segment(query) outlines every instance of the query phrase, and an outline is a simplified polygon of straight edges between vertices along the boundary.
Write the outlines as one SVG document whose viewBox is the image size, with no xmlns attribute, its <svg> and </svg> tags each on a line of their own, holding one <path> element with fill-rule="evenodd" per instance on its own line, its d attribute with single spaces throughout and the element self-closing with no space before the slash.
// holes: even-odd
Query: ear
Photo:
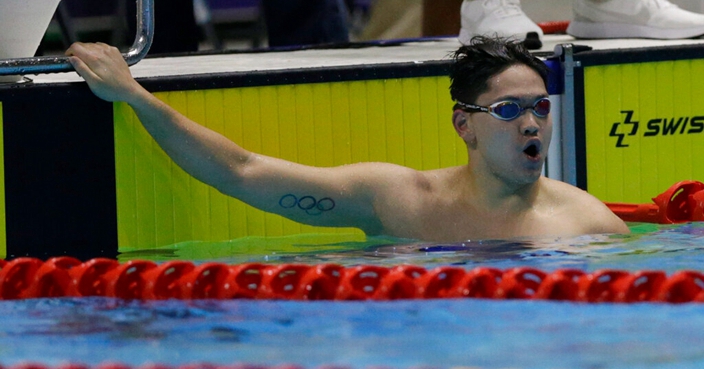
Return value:
<svg viewBox="0 0 704 369">
<path fill-rule="evenodd" d="M 473 142 L 474 138 L 474 132 L 471 125 L 468 121 L 468 117 L 464 111 L 458 109 L 453 112 L 453 126 L 458 135 L 467 143 Z"/>
</svg>

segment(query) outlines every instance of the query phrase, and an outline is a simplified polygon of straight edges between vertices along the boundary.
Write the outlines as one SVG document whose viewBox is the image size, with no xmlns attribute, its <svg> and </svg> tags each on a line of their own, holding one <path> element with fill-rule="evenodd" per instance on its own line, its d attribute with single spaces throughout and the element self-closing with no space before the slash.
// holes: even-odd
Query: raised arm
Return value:
<svg viewBox="0 0 704 369">
<path fill-rule="evenodd" d="M 127 65 L 117 49 L 105 44 L 90 44 L 76 43 L 69 48 L 66 53 L 76 70 L 86 81 L 93 92 L 102 99 L 109 101 L 124 101 L 132 107 L 143 125 L 164 151 L 184 170 L 199 180 L 216 188 L 222 192 L 263 210 L 279 214 L 302 223 L 325 226 L 347 226 L 358 227 L 371 234 L 381 233 L 385 230 L 374 209 L 378 196 L 390 196 L 394 187 L 388 180 L 390 172 L 398 172 L 396 178 L 416 173 L 410 169 L 381 163 L 356 164 L 330 168 L 311 167 L 249 152 L 225 137 L 192 121 L 155 97 L 134 80 Z"/>
</svg>

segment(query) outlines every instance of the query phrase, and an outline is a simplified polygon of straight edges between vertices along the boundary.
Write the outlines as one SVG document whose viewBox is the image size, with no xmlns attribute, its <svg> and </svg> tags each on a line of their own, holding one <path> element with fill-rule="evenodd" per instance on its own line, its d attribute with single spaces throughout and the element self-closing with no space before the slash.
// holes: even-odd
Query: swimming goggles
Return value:
<svg viewBox="0 0 704 369">
<path fill-rule="evenodd" d="M 500 101 L 488 106 L 483 106 L 468 104 L 459 101 L 455 102 L 460 109 L 467 112 L 485 112 L 500 120 L 508 121 L 518 118 L 526 109 L 532 109 L 532 113 L 537 117 L 544 118 L 550 113 L 551 107 L 551 103 L 548 97 L 543 97 L 536 100 L 532 106 L 522 107 L 518 102 L 512 101 Z"/>
</svg>

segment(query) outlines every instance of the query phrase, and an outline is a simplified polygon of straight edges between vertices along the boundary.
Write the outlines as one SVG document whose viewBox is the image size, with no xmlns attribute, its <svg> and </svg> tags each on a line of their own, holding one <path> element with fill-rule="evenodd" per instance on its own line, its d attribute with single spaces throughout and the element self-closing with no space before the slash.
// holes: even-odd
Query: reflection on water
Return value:
<svg viewBox="0 0 704 369">
<path fill-rule="evenodd" d="M 215 261 L 233 264 L 248 262 L 286 263 L 334 263 L 346 266 L 364 264 L 387 265 L 410 264 L 421 265 L 427 268 L 442 265 L 456 265 L 468 268 L 479 266 L 490 266 L 504 269 L 517 266 L 527 266 L 550 270 L 561 268 L 576 268 L 589 271 L 606 268 L 632 270 L 655 269 L 670 272 L 685 269 L 699 269 L 704 257 L 704 223 L 691 223 L 676 225 L 634 224 L 629 225 L 633 233 L 626 235 L 588 235 L 573 237 L 550 237 L 503 240 L 470 240 L 463 242 L 437 244 L 385 237 L 367 237 L 356 235 L 305 235 L 276 238 L 260 238 L 252 237 L 222 242 L 185 242 L 158 249 L 125 251 L 120 256 L 120 260 L 145 259 L 158 261 L 178 259 L 192 260 L 196 262 Z"/>
<path fill-rule="evenodd" d="M 10 300 L 0 303 L 0 359 L 5 366 L 31 361 L 57 367 L 70 362 L 95 366 L 107 362 L 120 362 L 135 367 L 151 363 L 178 365 L 205 363 L 225 365 L 243 363 L 272 366 L 290 363 L 311 369 L 327 365 L 355 369 L 384 368 L 448 368 L 452 367 L 517 368 L 696 368 L 704 366 L 704 347 L 695 343 L 704 341 L 704 307 L 700 304 L 585 304 L 518 300 L 509 301 L 474 299 L 401 300 L 391 302 L 267 301 L 257 300 L 201 301 L 125 301 L 105 298 Z"/>
</svg>

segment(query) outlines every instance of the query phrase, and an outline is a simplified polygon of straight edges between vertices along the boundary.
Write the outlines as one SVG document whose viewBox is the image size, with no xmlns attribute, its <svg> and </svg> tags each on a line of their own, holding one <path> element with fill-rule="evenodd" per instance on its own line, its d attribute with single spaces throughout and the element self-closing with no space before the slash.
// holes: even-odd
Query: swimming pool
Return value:
<svg viewBox="0 0 704 369">
<path fill-rule="evenodd" d="M 11 365 L 29 360 L 56 366 L 69 361 L 92 365 L 115 360 L 134 366 L 152 362 L 177 365 L 201 362 L 224 364 L 239 362 L 269 365 L 376 367 L 473 366 L 492 367 L 700 367 L 703 350 L 698 348 L 702 322 L 700 304 L 590 304 L 521 300 L 410 300 L 386 302 L 202 301 L 128 301 L 106 298 L 56 298 L 0 302 L 0 364 Z M 96 244 L 121 250 L 120 260 L 252 262 L 400 265 L 510 268 L 523 265 L 547 270 L 571 268 L 587 271 L 609 268 L 632 270 L 656 269 L 672 273 L 701 266 L 701 225 L 664 226 L 634 225 L 635 236 L 488 241 L 437 245 L 385 239 L 294 240 L 274 237 L 237 239 L 229 242 L 181 242 L 168 247 L 129 250 L 126 246 L 160 245 L 187 239 L 226 239 L 241 235 L 299 234 L 298 229 L 223 201 L 162 160 L 153 143 L 124 122 L 133 119 L 123 105 L 97 104 L 76 74 L 42 76 L 25 88 L 2 88 L 4 167 L 7 222 L 7 255 L 56 255 L 70 250 L 76 255 L 96 255 Z M 146 85 L 198 120 L 240 138 L 240 110 L 247 115 L 242 130 L 255 150 L 320 166 L 371 160 L 388 161 L 420 168 L 452 165 L 466 156 L 451 130 L 447 130 L 446 67 L 447 42 L 431 42 L 408 54 L 410 45 L 372 49 L 373 56 L 356 49 L 316 53 L 296 53 L 280 59 L 256 53 L 242 66 L 242 55 L 195 56 L 147 60 L 134 70 Z M 576 124 L 563 135 L 565 167 L 575 170 L 562 176 L 605 200 L 643 202 L 676 179 L 702 177 L 698 140 L 701 135 L 664 134 L 656 140 L 642 129 L 623 140 L 624 110 L 640 121 L 668 119 L 673 113 L 700 116 L 700 85 L 692 76 L 702 75 L 699 45 L 666 49 L 660 44 L 653 49 L 567 55 L 564 109 Z M 403 145 L 389 143 L 386 133 L 403 132 Z M 259 126 L 253 123 L 261 116 L 287 124 Z M 628 39 L 627 48 L 654 46 Z M 236 223 L 244 215 L 255 220 L 250 224 Z M 340 125 L 328 125 L 333 111 Z M 312 124 L 293 123 L 290 117 Z"/>
<path fill-rule="evenodd" d="M 597 304 L 528 300 L 454 299 L 379 301 L 345 301 L 201 300 L 131 301 L 99 297 L 15 300 L 0 302 L 0 361 L 8 366 L 29 360 L 51 366 L 69 362 L 91 365 L 117 361 L 133 366 L 155 363 L 178 365 L 206 362 L 219 365 L 241 363 L 264 365 L 294 364 L 308 368 L 331 365 L 359 368 L 384 366 L 393 368 L 474 366 L 490 368 L 522 367 L 529 368 L 673 368 L 700 367 L 704 362 L 704 349 L 697 344 L 704 339 L 704 306 L 695 303 L 683 304 L 649 303 L 625 304 Z M 255 253 L 198 259 L 195 263 L 214 261 L 232 264 L 250 262 L 393 266 L 412 263 L 427 268 L 450 265 L 470 269 L 481 265 L 502 269 L 527 266 L 549 271 L 568 267 L 590 272 L 601 269 L 640 270 L 662 270 L 670 274 L 682 270 L 698 270 L 704 256 L 704 223 L 672 225 L 631 224 L 633 235 L 470 242 L 438 245 L 384 239 L 316 244 L 312 242 L 288 245 L 284 253 L 273 241 Z M 184 243 L 153 250 L 121 254 L 121 261 L 132 259 L 173 260 L 190 254 L 189 248 L 211 249 L 213 255 L 231 243 Z"/>
</svg>

